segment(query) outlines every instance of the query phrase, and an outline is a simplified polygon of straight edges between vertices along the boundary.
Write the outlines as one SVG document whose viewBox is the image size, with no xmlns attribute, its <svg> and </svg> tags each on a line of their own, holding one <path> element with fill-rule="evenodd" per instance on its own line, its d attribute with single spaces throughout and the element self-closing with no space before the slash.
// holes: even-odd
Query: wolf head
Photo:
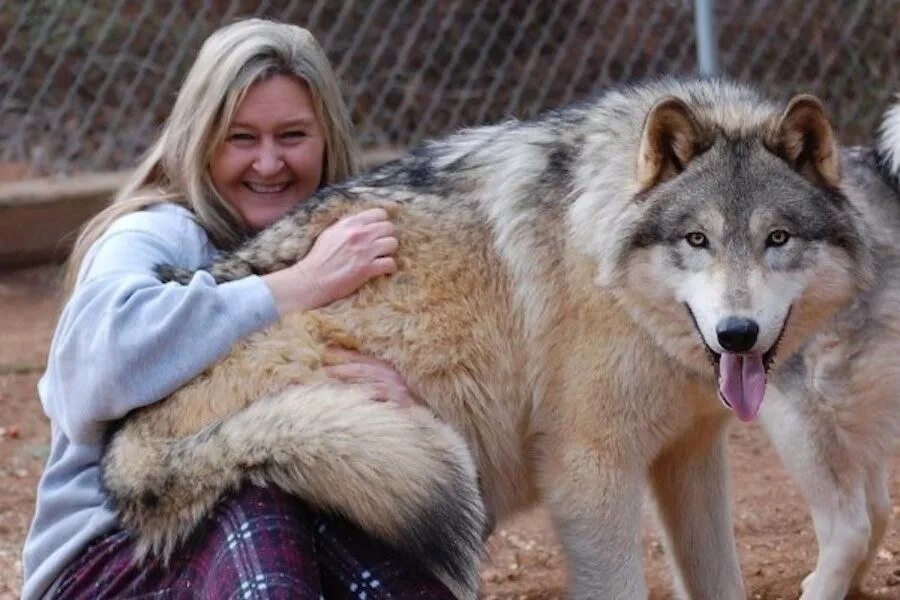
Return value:
<svg viewBox="0 0 900 600">
<path fill-rule="evenodd" d="M 610 268 L 615 284 L 610 287 L 621 303 L 669 354 L 694 368 L 716 374 L 720 398 L 743 420 L 754 419 L 764 396 L 767 371 L 774 361 L 791 354 L 815 328 L 846 304 L 868 282 L 871 260 L 862 240 L 861 223 L 841 189 L 839 156 L 832 130 L 821 103 L 811 95 L 793 97 L 784 111 L 761 119 L 755 114 L 743 120 L 740 107 L 694 105 L 674 95 L 657 100 L 645 117 L 634 168 L 637 192 L 629 201 L 633 221 L 622 234 Z"/>
</svg>

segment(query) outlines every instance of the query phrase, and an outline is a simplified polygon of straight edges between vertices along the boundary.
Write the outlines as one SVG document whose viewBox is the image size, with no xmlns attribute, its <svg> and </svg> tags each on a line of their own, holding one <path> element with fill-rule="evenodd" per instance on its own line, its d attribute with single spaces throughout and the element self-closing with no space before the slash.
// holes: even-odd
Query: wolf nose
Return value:
<svg viewBox="0 0 900 600">
<path fill-rule="evenodd" d="M 717 337 L 720 344 L 725 350 L 737 353 L 749 351 L 755 345 L 759 331 L 758 323 L 748 318 L 731 316 L 722 320 L 717 324 L 716 331 Z"/>
</svg>

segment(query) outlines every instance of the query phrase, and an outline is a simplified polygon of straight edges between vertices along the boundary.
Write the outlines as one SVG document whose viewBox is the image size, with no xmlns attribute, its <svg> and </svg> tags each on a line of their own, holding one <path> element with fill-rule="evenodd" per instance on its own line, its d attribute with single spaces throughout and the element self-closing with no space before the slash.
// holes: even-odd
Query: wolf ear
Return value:
<svg viewBox="0 0 900 600">
<path fill-rule="evenodd" d="M 786 161 L 792 168 L 817 185 L 834 188 L 839 186 L 841 181 L 839 155 L 833 131 L 822 104 L 816 97 L 808 94 L 801 94 L 792 98 L 783 114 L 767 140 L 767 146 L 777 155 Z"/>
<path fill-rule="evenodd" d="M 638 158 L 637 175 L 641 191 L 649 189 L 681 173 L 698 152 L 701 146 L 701 130 L 691 109 L 683 100 L 673 96 L 668 96 L 656 102 L 645 119 Z"/>
</svg>

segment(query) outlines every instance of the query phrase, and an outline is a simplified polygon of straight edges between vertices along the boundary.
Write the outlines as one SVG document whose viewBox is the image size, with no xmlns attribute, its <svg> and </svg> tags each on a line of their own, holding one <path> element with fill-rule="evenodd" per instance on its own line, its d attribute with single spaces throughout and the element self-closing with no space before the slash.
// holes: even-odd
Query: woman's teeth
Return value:
<svg viewBox="0 0 900 600">
<path fill-rule="evenodd" d="M 275 184 L 262 184 L 249 182 L 245 182 L 245 186 L 251 191 L 255 193 L 267 194 L 278 193 L 287 190 L 291 182 L 287 182 Z"/>
</svg>

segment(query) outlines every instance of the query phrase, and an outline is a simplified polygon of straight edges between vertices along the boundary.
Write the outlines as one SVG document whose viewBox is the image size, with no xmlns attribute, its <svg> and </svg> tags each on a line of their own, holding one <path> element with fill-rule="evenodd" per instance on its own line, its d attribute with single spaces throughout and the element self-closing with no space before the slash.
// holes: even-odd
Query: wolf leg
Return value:
<svg viewBox="0 0 900 600">
<path fill-rule="evenodd" d="M 760 415 L 761 419 L 780 455 L 785 466 L 809 503 L 819 550 L 815 570 L 803 580 L 801 598 L 805 600 L 841 600 L 847 595 L 854 577 L 865 562 L 869 552 L 872 529 L 866 493 L 866 468 L 847 440 L 848 432 L 836 428 L 827 415 L 816 409 L 820 402 L 817 398 L 804 396 L 805 390 L 791 390 L 787 393 L 770 384 Z"/>
<path fill-rule="evenodd" d="M 599 451 L 582 446 L 573 446 L 562 450 L 559 456 L 538 467 L 545 503 L 549 509 L 566 554 L 568 573 L 568 597 L 579 600 L 646 598 L 647 593 L 643 570 L 642 552 L 639 542 L 644 482 L 642 466 L 635 465 L 632 469 L 604 465 Z"/>
<path fill-rule="evenodd" d="M 249 479 L 258 484 L 273 483 L 308 502 L 314 508 L 338 513 L 391 546 L 409 554 L 443 580 L 459 598 L 474 598 L 485 522 L 474 463 L 460 437 L 422 408 L 402 408 L 372 401 L 373 392 L 364 386 L 329 383 L 289 388 L 279 394 L 262 399 L 191 436 L 178 439 L 154 437 L 126 425 L 112 438 L 102 464 L 104 483 L 124 525 L 137 534 L 141 553 L 153 551 L 166 558 L 184 540 L 223 494 Z"/>
<path fill-rule="evenodd" d="M 867 473 L 866 486 L 866 497 L 871 529 L 868 552 L 866 558 L 857 569 L 851 584 L 851 590 L 859 590 L 873 562 L 879 547 L 884 537 L 889 521 L 892 507 L 888 487 L 888 477 L 884 464 L 871 465 Z"/>
<path fill-rule="evenodd" d="M 849 489 L 841 490 L 836 486 L 831 492 L 837 495 L 827 498 L 817 494 L 810 499 L 812 516 L 819 548 L 819 553 L 815 569 L 803 581 L 801 599 L 806 600 L 842 600 L 851 588 L 853 577 L 865 563 L 871 537 L 871 527 L 861 478 L 841 479 L 848 483 L 855 483 Z"/>
<path fill-rule="evenodd" d="M 651 465 L 650 477 L 660 518 L 666 532 L 667 546 L 675 564 L 679 586 L 683 597 L 694 599 L 739 599 L 745 596 L 733 532 L 729 501 L 725 430 L 722 418 L 716 416 L 695 425 Z"/>
</svg>

